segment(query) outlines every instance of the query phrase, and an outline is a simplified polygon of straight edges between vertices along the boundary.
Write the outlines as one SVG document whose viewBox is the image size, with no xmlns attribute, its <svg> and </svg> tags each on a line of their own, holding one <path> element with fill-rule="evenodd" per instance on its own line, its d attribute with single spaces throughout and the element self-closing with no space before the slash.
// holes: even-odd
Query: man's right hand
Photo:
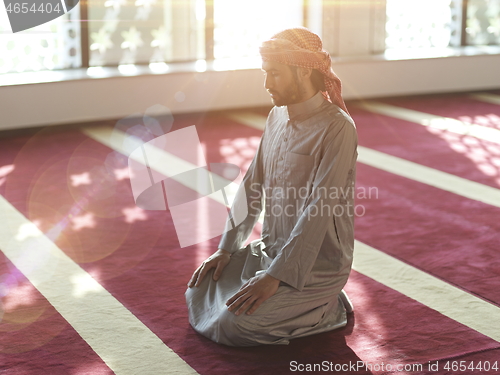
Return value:
<svg viewBox="0 0 500 375">
<path fill-rule="evenodd" d="M 194 286 L 198 287 L 206 274 L 210 269 L 215 268 L 213 278 L 216 282 L 218 280 L 225 266 L 229 263 L 231 254 L 227 251 L 222 249 L 218 249 L 217 251 L 203 262 L 194 273 L 191 279 L 188 284 L 189 289 Z"/>
</svg>

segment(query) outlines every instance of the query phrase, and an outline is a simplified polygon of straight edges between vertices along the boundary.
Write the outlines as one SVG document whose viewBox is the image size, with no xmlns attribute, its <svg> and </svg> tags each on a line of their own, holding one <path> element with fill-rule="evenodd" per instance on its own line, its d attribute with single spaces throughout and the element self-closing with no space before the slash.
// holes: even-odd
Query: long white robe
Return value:
<svg viewBox="0 0 500 375">
<path fill-rule="evenodd" d="M 199 287 L 189 288 L 186 292 L 190 323 L 196 331 L 217 342 L 233 346 L 248 346 L 262 344 L 287 344 L 289 339 L 326 331 L 344 326 L 347 322 L 345 307 L 339 295 L 350 273 L 354 243 L 354 190 L 357 137 L 354 124 L 350 116 L 333 104 L 323 99 L 320 92 L 306 102 L 282 107 L 274 107 L 270 112 L 258 150 L 241 184 L 236 200 L 245 200 L 249 213 L 245 220 L 222 236 L 219 247 L 232 253 L 231 260 L 216 283 L 212 278 L 212 272 L 208 273 Z M 261 271 L 281 280 L 277 293 L 263 303 L 252 315 L 242 314 L 238 316 L 228 311 L 225 303 L 242 285 Z M 265 201 L 265 214 L 261 239 L 243 248 L 261 212 Z"/>
</svg>

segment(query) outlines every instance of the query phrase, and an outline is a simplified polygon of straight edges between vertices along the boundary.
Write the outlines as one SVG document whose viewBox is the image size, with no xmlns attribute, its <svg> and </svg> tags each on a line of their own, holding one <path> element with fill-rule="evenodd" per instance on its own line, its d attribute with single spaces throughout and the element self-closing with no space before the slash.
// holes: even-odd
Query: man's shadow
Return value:
<svg viewBox="0 0 500 375">
<path fill-rule="evenodd" d="M 204 361 L 199 361 L 200 358 L 186 358 L 195 368 L 207 370 L 209 374 L 215 370 L 220 374 L 231 373 L 245 374 L 276 375 L 300 372 L 313 373 L 332 373 L 343 374 L 372 375 L 372 372 L 368 371 L 361 365 L 362 361 L 346 343 L 346 336 L 351 335 L 355 324 L 355 314 L 351 313 L 348 317 L 347 325 L 343 328 L 328 332 L 291 340 L 289 345 L 264 345 L 252 347 L 232 347 L 216 344 L 198 334 L 192 332 L 201 341 L 198 345 L 204 348 Z"/>
<path fill-rule="evenodd" d="M 307 372 L 353 374 L 373 374 L 367 370 L 363 372 L 361 367 L 357 368 L 352 366 L 360 365 L 362 361 L 350 347 L 346 344 L 346 337 L 352 333 L 355 323 L 355 314 L 348 314 L 348 323 L 344 328 L 332 331 L 301 338 L 290 340 L 290 344 L 286 346 L 263 346 L 248 348 L 247 350 L 254 353 L 258 358 L 260 365 L 266 368 L 266 373 L 273 374 L 278 374 L 292 372 L 299 372 L 300 368 Z M 313 370 L 315 364 L 318 371 L 307 371 L 306 365 L 311 365 Z"/>
</svg>

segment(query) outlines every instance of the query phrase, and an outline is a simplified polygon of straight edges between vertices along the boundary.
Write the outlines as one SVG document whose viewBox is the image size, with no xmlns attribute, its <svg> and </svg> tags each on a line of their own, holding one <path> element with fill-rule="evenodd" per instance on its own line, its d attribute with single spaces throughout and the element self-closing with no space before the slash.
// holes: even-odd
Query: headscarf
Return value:
<svg viewBox="0 0 500 375">
<path fill-rule="evenodd" d="M 341 94 L 341 82 L 337 75 L 333 72 L 331 65 L 331 59 L 329 53 L 322 48 L 322 42 L 319 36 L 304 27 L 296 28 L 287 29 L 276 34 L 269 40 L 264 42 L 260 48 L 260 53 L 262 57 L 263 61 L 271 61 L 298 67 L 315 69 L 323 74 L 326 92 L 322 92 L 324 97 L 341 108 L 347 113 L 348 112 Z"/>
</svg>

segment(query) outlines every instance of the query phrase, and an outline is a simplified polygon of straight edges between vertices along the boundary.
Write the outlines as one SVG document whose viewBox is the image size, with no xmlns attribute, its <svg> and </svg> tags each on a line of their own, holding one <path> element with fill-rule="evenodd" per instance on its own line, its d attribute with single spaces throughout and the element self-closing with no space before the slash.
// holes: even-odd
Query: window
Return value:
<svg viewBox="0 0 500 375">
<path fill-rule="evenodd" d="M 386 46 L 388 49 L 407 48 L 443 47 L 467 45 L 500 45 L 500 0 L 387 0 Z"/>
<path fill-rule="evenodd" d="M 281 30 L 303 24 L 303 0 L 251 0 L 214 0 L 214 55 L 215 59 L 255 57 L 259 55 L 259 47 L 262 42 Z"/>
<path fill-rule="evenodd" d="M 4 8 L 0 6 L 0 73 L 21 72 L 72 68 L 81 67 L 79 6 L 76 6 L 72 11 L 52 21 L 18 33 L 12 34 L 7 13 Z"/>
<path fill-rule="evenodd" d="M 195 60 L 205 58 L 204 34 L 205 22 L 205 0 L 200 0 L 107 0 L 94 3 L 89 8 L 89 30 L 90 66 L 133 64 Z"/>
<path fill-rule="evenodd" d="M 466 44 L 471 45 L 481 45 L 500 44 L 500 0 L 468 0 L 466 12 L 467 12 L 467 19 L 465 33 L 466 31 Z"/>
<path fill-rule="evenodd" d="M 341 53 L 350 42 L 350 36 L 356 32 L 376 35 L 376 46 L 360 53 L 378 53 L 384 50 L 396 52 L 419 48 L 452 47 L 466 45 L 500 45 L 500 0 L 386 0 L 378 2 L 345 2 L 321 0 L 104 0 L 81 2 L 65 16 L 31 29 L 12 35 L 3 2 L 0 2 L 0 73 L 20 72 L 84 67 L 117 66 L 216 59 L 222 69 L 232 66 L 231 61 L 246 60 L 259 56 L 260 43 L 282 29 L 304 24 L 305 19 L 311 29 L 319 33 L 323 30 L 325 46 L 333 55 Z M 370 22 L 364 22 L 360 30 L 354 26 L 341 34 L 338 29 L 339 19 L 349 24 L 350 10 L 356 10 L 351 14 L 370 15 Z M 80 13 L 90 21 L 80 21 Z"/>
<path fill-rule="evenodd" d="M 438 47 L 459 46 L 461 38 L 461 1 L 453 0 L 387 0 L 386 15 L 387 13 L 386 34 L 386 48 L 390 49 L 405 48 L 421 48 Z"/>
</svg>

